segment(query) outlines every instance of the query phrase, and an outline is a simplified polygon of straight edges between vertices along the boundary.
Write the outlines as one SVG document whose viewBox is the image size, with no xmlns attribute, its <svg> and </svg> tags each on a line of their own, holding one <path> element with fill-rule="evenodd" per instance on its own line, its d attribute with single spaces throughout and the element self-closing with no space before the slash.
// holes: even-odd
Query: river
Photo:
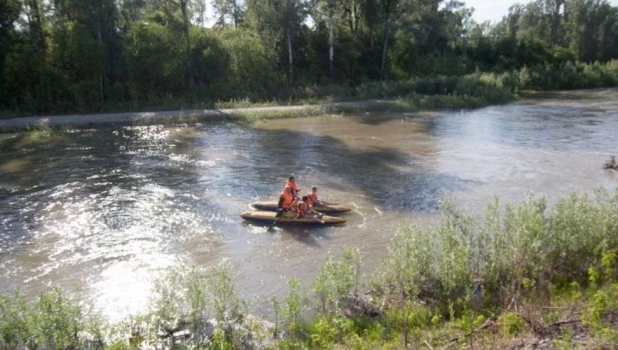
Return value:
<svg viewBox="0 0 618 350">
<path fill-rule="evenodd" d="M 601 186 L 613 191 L 618 183 L 618 173 L 601 167 L 610 154 L 618 154 L 618 89 L 558 93 L 546 98 L 468 111 L 430 113 L 366 114 L 273 120 L 250 125 L 231 122 L 204 123 L 196 125 L 110 126 L 70 129 L 47 136 L 30 133 L 1 134 L 0 141 L 0 293 L 11 293 L 18 288 L 30 298 L 53 285 L 72 291 L 79 287 L 111 321 L 145 311 L 154 279 L 170 266 L 209 266 L 227 262 L 237 289 L 246 298 L 259 302 L 273 295 L 285 295 L 289 278 L 298 277 L 307 289 L 329 252 L 337 256 L 345 248 L 358 248 L 363 255 L 367 273 L 386 255 L 388 242 L 401 223 L 431 224 L 436 221 L 440 199 L 451 198 L 459 208 L 478 216 L 497 195 L 503 203 L 519 203 L 530 193 L 547 197 L 551 204 L 574 191 L 589 192 Z M 239 216 L 253 201 L 275 199 L 288 175 L 294 175 L 303 192 L 316 184 L 322 199 L 350 204 L 355 210 L 345 215 L 347 224 L 331 227 L 287 227 L 267 231 L 265 226 L 245 223 Z"/>
</svg>

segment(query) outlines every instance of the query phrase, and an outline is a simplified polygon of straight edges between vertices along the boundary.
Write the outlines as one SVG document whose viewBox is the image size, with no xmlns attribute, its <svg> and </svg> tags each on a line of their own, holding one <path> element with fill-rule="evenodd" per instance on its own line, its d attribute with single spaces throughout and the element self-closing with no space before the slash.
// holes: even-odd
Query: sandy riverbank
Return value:
<svg viewBox="0 0 618 350">
<path fill-rule="evenodd" d="M 201 120 L 254 113 L 260 114 L 290 112 L 295 112 L 307 110 L 322 110 L 326 112 L 339 108 L 346 108 L 387 107 L 395 101 L 379 100 L 369 100 L 367 101 L 343 102 L 314 105 L 306 105 L 259 107 L 220 109 L 186 110 L 147 112 L 133 112 L 52 116 L 27 117 L 6 119 L 0 119 L 0 130 L 7 130 L 35 128 L 61 126 L 66 125 L 79 126 L 105 124 L 122 123 L 152 124 L 160 122 L 182 120 L 186 118 L 194 121 Z"/>
<path fill-rule="evenodd" d="M 40 116 L 4 119 L 0 119 L 0 131 L 7 130 L 53 127 L 66 125 L 79 126 L 119 123 L 152 124 L 163 122 L 189 121 L 197 121 L 251 114 L 286 113 L 284 112 L 321 111 L 325 113 L 350 109 L 379 109 L 388 110 L 392 107 L 398 109 L 397 103 L 402 100 L 368 100 L 362 101 L 340 102 L 310 105 L 277 106 L 218 109 L 184 110 L 145 112 L 129 112 L 52 116 Z M 520 100 L 514 103 L 549 105 L 547 104 L 602 109 L 613 109 L 618 108 L 618 89 L 614 88 L 580 90 L 531 92 L 525 93 Z"/>
</svg>

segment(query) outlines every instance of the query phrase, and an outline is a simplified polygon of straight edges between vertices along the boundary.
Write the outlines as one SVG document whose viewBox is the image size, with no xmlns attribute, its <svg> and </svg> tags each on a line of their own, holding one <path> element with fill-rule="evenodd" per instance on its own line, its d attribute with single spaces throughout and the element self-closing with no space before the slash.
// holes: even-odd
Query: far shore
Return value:
<svg viewBox="0 0 618 350">
<path fill-rule="evenodd" d="M 380 100 L 375 99 L 363 101 L 337 102 L 320 104 L 237 108 L 178 110 L 142 112 L 128 112 L 43 116 L 24 117 L 5 119 L 0 119 L 0 132 L 63 126 L 82 126 L 108 124 L 134 124 L 143 125 L 161 123 L 205 121 L 224 118 L 242 119 L 242 116 L 257 115 L 262 119 L 269 119 L 269 114 L 274 114 L 275 118 L 288 114 L 301 116 L 359 110 L 401 111 L 408 109 L 417 112 L 423 111 L 413 107 L 402 105 L 403 99 L 386 99 Z M 600 88 L 594 89 L 559 91 L 530 91 L 522 93 L 516 103 L 525 104 L 560 105 L 578 108 L 618 109 L 618 88 Z"/>
<path fill-rule="evenodd" d="M 6 130 L 53 127 L 66 125 L 79 126 L 122 123 L 153 124 L 158 122 L 190 120 L 195 121 L 229 117 L 253 113 L 261 114 L 270 113 L 295 112 L 309 110 L 319 110 L 326 112 L 339 108 L 386 108 L 394 103 L 394 100 L 368 100 L 365 101 L 325 103 L 326 104 L 258 107 L 215 109 L 178 110 L 145 112 L 127 112 L 92 114 L 59 115 L 55 116 L 41 116 L 0 119 L 0 130 Z"/>
</svg>

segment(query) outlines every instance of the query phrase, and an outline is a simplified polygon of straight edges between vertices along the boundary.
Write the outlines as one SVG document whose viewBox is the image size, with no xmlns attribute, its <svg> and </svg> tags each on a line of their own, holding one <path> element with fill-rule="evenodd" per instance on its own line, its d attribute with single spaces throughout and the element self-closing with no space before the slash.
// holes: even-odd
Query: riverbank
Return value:
<svg viewBox="0 0 618 350">
<path fill-rule="evenodd" d="M 234 120 L 248 122 L 279 118 L 302 117 L 360 112 L 411 112 L 479 108 L 487 106 L 509 103 L 574 106 L 602 109 L 618 108 L 618 88 L 598 88 L 593 89 L 558 91 L 524 91 L 517 95 L 513 95 L 496 100 L 492 100 L 466 95 L 421 95 L 413 94 L 407 98 L 354 101 L 299 105 L 232 108 L 180 110 L 160 111 L 44 116 L 40 116 L 0 119 L 0 132 L 7 132 L 67 126 L 81 127 L 94 125 L 115 124 L 148 125 L 161 123 L 168 124 L 205 122 L 221 120 Z"/>
<path fill-rule="evenodd" d="M 268 115 L 274 116 L 287 115 L 304 115 L 325 113 L 335 110 L 344 110 L 350 108 L 386 108 L 396 105 L 396 101 L 381 101 L 375 100 L 371 101 L 333 103 L 314 105 L 280 106 L 214 109 L 143 112 L 94 114 L 47 116 L 0 119 L 0 130 L 23 129 L 30 129 L 63 126 L 82 126 L 106 124 L 137 124 L 141 125 L 159 123 L 176 123 L 226 119 L 235 119 L 268 118 Z"/>
<path fill-rule="evenodd" d="M 65 125 L 79 126 L 110 123 L 150 124 L 155 123 L 180 123 L 222 119 L 231 119 L 251 122 L 264 119 L 364 111 L 409 111 L 448 109 L 471 109 L 489 105 L 509 103 L 516 100 L 516 86 L 509 75 L 498 75 L 486 73 L 477 73 L 463 76 L 440 76 L 428 78 L 419 78 L 402 81 L 378 82 L 363 84 L 357 87 L 329 86 L 305 90 L 299 95 L 281 105 L 281 101 L 260 102 L 254 101 L 255 105 L 248 101 L 217 102 L 214 106 L 227 108 L 197 109 L 190 106 L 203 106 L 197 101 L 177 105 L 190 107 L 185 109 L 162 111 L 115 112 L 99 114 L 89 114 L 59 115 L 36 117 L 22 117 L 7 119 L 0 119 L 0 130 L 9 131 L 20 129 L 55 127 Z M 114 106 L 106 110 L 115 111 Z M 6 117 L 16 113 L 5 113 Z"/>
<path fill-rule="evenodd" d="M 263 229 L 237 224 L 237 213 L 247 205 L 250 190 L 258 187 L 255 196 L 269 194 L 270 187 L 259 187 L 259 182 L 273 181 L 272 155 L 280 155 L 279 162 L 292 164 L 304 150 L 325 147 L 317 158 L 328 163 L 320 168 L 344 179 L 331 186 L 371 184 L 389 197 L 411 197 L 427 188 L 447 187 L 449 196 L 460 186 L 452 186 L 453 178 L 464 176 L 469 187 L 493 196 L 498 188 L 510 188 L 521 193 L 541 187 L 552 195 L 551 186 L 589 190 L 576 183 L 603 184 L 615 188 L 616 173 L 601 169 L 606 150 L 614 150 L 615 113 L 591 109 L 599 101 L 586 102 L 586 108 L 564 108 L 560 103 L 572 103 L 571 97 L 553 100 L 551 108 L 512 105 L 462 113 L 447 113 L 436 118 L 396 118 L 391 129 L 371 118 L 305 118 L 302 133 L 264 132 L 273 123 L 278 130 L 298 128 L 298 120 L 276 120 L 256 125 L 132 128 L 96 128 L 40 139 L 45 151 L 34 155 L 33 145 L 19 142 L 36 134 L 7 135 L 3 155 L 11 164 L 3 168 L 23 168 L 3 177 L 8 179 L 2 207 L 7 208 L 4 232 L 17 232 L 5 239 L 33 264 L 21 265 L 9 252 L 3 282 L 16 288 L 38 278 L 45 284 L 39 288 L 30 286 L 29 301 L 41 290 L 45 294 L 30 316 L 19 319 L 2 329 L 23 330 L 21 335 L 37 337 L 33 342 L 58 341 L 50 324 L 80 329 L 78 341 L 87 341 L 86 334 L 102 333 L 78 323 L 60 323 L 82 315 L 55 311 L 71 304 L 47 289 L 57 283 L 39 271 L 50 271 L 92 284 L 98 278 L 79 278 L 79 273 L 103 266 L 110 283 L 96 283 L 96 290 L 121 289 L 122 295 L 147 294 L 147 289 L 126 282 L 124 261 L 156 261 L 149 242 L 160 241 L 165 250 L 189 252 L 191 258 L 173 260 L 213 267 L 219 259 L 206 260 L 218 252 L 241 270 L 247 265 L 260 266 L 255 278 L 236 289 L 246 292 L 297 276 L 305 287 L 285 298 L 277 292 L 279 307 L 269 318 L 278 328 L 261 327 L 270 338 L 286 348 L 401 348 L 405 323 L 409 323 L 408 348 L 476 347 L 489 348 L 533 347 L 535 343 L 554 348 L 584 347 L 601 348 L 614 340 L 615 258 L 610 250 L 616 246 L 616 204 L 610 201 L 596 207 L 580 201 L 561 203 L 552 211 L 542 200 L 526 206 L 494 210 L 507 215 L 499 218 L 487 214 L 488 220 L 471 229 L 466 214 L 445 215 L 445 222 L 428 233 L 402 233 L 389 249 L 388 258 L 404 258 L 403 251 L 419 255 L 418 247 L 433 247 L 428 270 L 402 260 L 384 265 L 389 268 L 413 266 L 404 272 L 415 279 L 418 270 L 426 283 L 412 283 L 409 291 L 386 290 L 390 298 L 362 278 L 358 289 L 375 308 L 369 308 L 359 299 L 335 299 L 331 293 L 351 277 L 350 264 L 328 259 L 318 283 L 297 271 L 317 271 L 327 251 L 340 252 L 337 240 L 348 235 L 346 242 L 366 253 L 364 262 L 387 248 L 371 249 L 376 243 L 361 244 L 365 236 L 392 235 L 400 221 L 419 222 L 409 213 L 423 207 L 403 201 L 389 208 L 374 195 L 368 202 L 355 201 L 360 212 L 351 215 L 347 230 L 324 232 L 263 234 Z M 235 321 L 251 319 L 241 313 L 228 328 L 218 326 L 219 333 L 205 333 L 220 324 L 210 321 L 220 300 L 226 300 L 227 280 L 200 288 L 191 288 L 191 277 L 198 283 L 207 278 L 197 270 L 193 277 L 185 272 L 171 275 L 176 279 L 157 285 L 161 300 L 150 315 L 120 325 L 115 343 L 105 338 L 101 346 L 121 350 L 170 340 L 160 338 L 159 326 L 177 326 L 177 314 L 201 316 L 193 321 L 206 336 L 185 337 L 186 329 L 171 333 L 186 345 L 207 348 L 206 341 L 233 341 L 245 330 Z M 407 121 L 434 124 L 433 133 L 452 137 L 463 130 L 494 130 L 494 134 L 477 133 L 449 147 L 445 138 L 437 139 L 431 161 L 417 164 L 412 157 L 392 157 L 390 152 L 374 152 L 382 147 L 414 148 L 413 138 L 428 146 L 427 140 L 407 125 Z M 450 172 L 449 183 L 415 182 L 408 171 L 395 169 L 406 162 L 413 169 L 442 164 L 441 172 L 429 172 L 427 179 L 441 178 L 447 170 L 469 168 L 469 173 Z M 219 224 L 211 231 L 226 238 L 209 246 L 211 221 L 202 220 L 214 206 L 214 214 L 233 225 Z M 500 143 L 484 143 L 496 135 L 530 152 L 514 154 Z M 491 178 L 503 175 L 510 180 L 489 188 L 470 173 L 478 173 Z M 293 148 L 289 158 L 277 146 L 293 137 L 308 148 Z M 357 187 L 344 187 L 346 200 L 373 195 Z M 228 253 L 247 243 L 264 249 L 249 250 L 246 259 Z M 52 234 L 29 237 L 35 222 L 44 224 Z M 534 134 L 518 132 L 511 122 L 502 127 L 499 120 L 519 121 L 526 130 L 533 126 Z M 477 147 L 497 151 L 486 157 L 464 157 Z M 526 142 L 543 138 L 559 139 L 547 153 L 549 146 Z M 264 261 L 261 251 L 290 251 Z M 6 307 L 1 316 L 23 315 L 22 310 Z M 219 158 L 232 148 L 239 156 L 233 161 Z M 578 133 L 555 134 L 570 122 Z M 366 152 L 345 141 L 363 138 Z M 313 136 L 315 123 L 333 132 Z M 103 217 L 112 226 L 109 232 L 95 225 Z M 495 241 L 474 238 L 480 233 L 499 235 Z M 133 143 L 122 141 L 133 132 L 142 133 Z M 350 127 L 355 121 L 362 122 L 367 134 Z M 231 141 L 225 141 L 221 129 L 232 129 Z M 117 219 L 131 216 L 126 226 L 118 227 Z M 276 278 L 262 280 L 265 266 Z M 76 269 L 62 271 L 54 267 L 76 264 Z M 345 128 L 336 129 L 332 121 L 346 122 Z M 30 224 L 23 235 L 15 225 Z M 462 194 L 482 203 L 470 190 Z M 266 144 L 273 144 L 272 149 L 253 152 Z M 172 149 L 167 152 L 144 154 L 155 149 Z M 181 245 L 163 245 L 180 237 Z M 527 167 L 517 166 L 519 158 L 531 164 Z M 161 228 L 160 236 L 153 237 L 150 230 Z M 338 133 L 350 136 L 333 143 Z M 29 198 L 13 196 L 16 188 Z M 340 157 L 329 158 L 332 151 L 343 152 Z M 113 181 L 115 177 L 131 178 L 127 182 Z M 175 203 L 182 203 L 182 211 L 173 210 Z M 484 163 L 503 166 L 492 168 L 481 167 Z M 570 198 L 566 188 L 558 197 Z M 129 341 L 128 329 L 138 334 Z M 206 312 L 192 312 L 203 304 Z M 271 305 L 264 297 L 258 305 Z M 247 166 L 248 159 L 262 164 Z M 106 304 L 118 303 L 111 298 L 105 298 Z M 185 209 L 195 201 L 195 211 Z M 9 299 L 8 306 L 22 305 Z M 483 296 L 480 307 L 475 295 Z M 292 255 L 310 258 L 292 260 Z M 404 303 L 392 297 L 405 296 Z M 478 268 L 484 272 L 477 281 Z M 364 314 L 346 312 L 360 309 Z M 386 192 L 394 187 L 402 192 Z M 445 255 L 434 254 L 445 248 Z M 376 165 L 385 171 L 374 172 Z M 26 167 L 27 162 L 41 166 Z"/>
<path fill-rule="evenodd" d="M 271 299 L 272 316 L 268 320 L 251 316 L 246 303 L 237 295 L 229 266 L 178 268 L 169 271 L 158 281 L 150 312 L 115 325 L 107 325 L 83 303 L 75 302 L 59 289 L 44 291 L 31 306 L 20 296 L 0 296 L 0 348 L 32 347 L 114 349 L 159 348 L 232 348 L 315 349 L 438 348 L 527 349 L 614 348 L 618 341 L 618 217 L 616 213 L 618 193 L 599 190 L 594 198 L 575 193 L 548 209 L 543 198 L 530 198 L 523 203 L 502 208 L 498 202 L 488 208 L 485 220 L 474 219 L 447 202 L 441 206 L 441 221 L 434 227 L 422 228 L 415 225 L 403 225 L 390 242 L 388 255 L 373 274 L 365 276 L 359 250 L 345 250 L 339 258 L 329 254 L 309 288 L 302 288 L 299 279 L 290 279 L 287 297 Z M 440 247 L 436 252 L 428 247 Z"/>
<path fill-rule="evenodd" d="M 247 122 L 279 118 L 302 117 L 359 112 L 407 112 L 425 110 L 477 108 L 487 104 L 471 97 L 443 96 L 414 96 L 410 99 L 374 100 L 330 103 L 313 105 L 303 105 L 260 107 L 169 111 L 93 114 L 77 115 L 28 117 L 5 119 L 0 119 L 0 132 L 8 132 L 66 126 L 77 126 L 81 127 L 93 125 L 115 124 L 147 125 L 160 123 L 167 124 L 204 122 L 222 120 L 235 120 Z"/>
</svg>

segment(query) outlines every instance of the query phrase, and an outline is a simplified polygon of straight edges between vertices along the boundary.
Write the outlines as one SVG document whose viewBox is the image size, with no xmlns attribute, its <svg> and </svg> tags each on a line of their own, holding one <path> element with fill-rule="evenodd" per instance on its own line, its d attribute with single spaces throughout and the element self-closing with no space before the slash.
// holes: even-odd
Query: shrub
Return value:
<svg viewBox="0 0 618 350">
<path fill-rule="evenodd" d="M 527 324 L 523 317 L 519 313 L 509 312 L 500 316 L 498 320 L 502 327 L 503 333 L 508 336 L 514 336 L 519 334 L 526 329 Z"/>
</svg>

